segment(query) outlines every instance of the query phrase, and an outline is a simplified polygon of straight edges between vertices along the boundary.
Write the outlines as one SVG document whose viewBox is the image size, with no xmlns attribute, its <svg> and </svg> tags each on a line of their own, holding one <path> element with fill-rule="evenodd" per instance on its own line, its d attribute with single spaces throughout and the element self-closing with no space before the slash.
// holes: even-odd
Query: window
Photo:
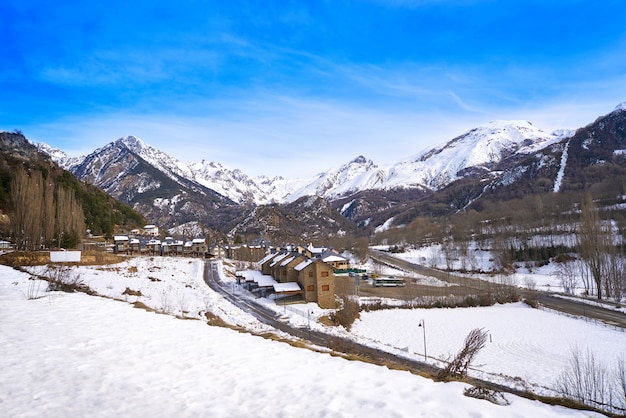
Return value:
<svg viewBox="0 0 626 418">
<path fill-rule="evenodd" d="M 309 271 L 308 273 L 308 277 L 313 277 L 313 271 Z"/>
<path fill-rule="evenodd" d="M 307 291 L 314 291 L 314 285 L 308 285 L 307 287 Z"/>
<path fill-rule="evenodd" d="M 322 290 L 325 291 L 329 291 L 330 289 L 329 285 L 322 285 Z"/>
<path fill-rule="evenodd" d="M 323 271 L 321 274 L 322 277 L 327 277 L 329 276 L 329 272 L 327 271 Z"/>
</svg>

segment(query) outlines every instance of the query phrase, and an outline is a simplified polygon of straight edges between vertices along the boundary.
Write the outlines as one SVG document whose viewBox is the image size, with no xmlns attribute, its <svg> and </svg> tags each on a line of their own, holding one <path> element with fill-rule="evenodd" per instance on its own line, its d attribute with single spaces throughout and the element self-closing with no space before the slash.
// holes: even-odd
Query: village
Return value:
<svg viewBox="0 0 626 418">
<path fill-rule="evenodd" d="M 114 235 L 113 253 L 123 255 L 169 256 L 199 257 L 207 259 L 224 258 L 255 263 L 259 266 L 260 271 L 248 270 L 237 272 L 237 283 L 261 297 L 273 295 L 283 303 L 300 303 L 315 302 L 323 309 L 336 309 L 335 292 L 335 274 L 354 273 L 358 270 L 351 269 L 349 259 L 328 248 L 318 248 L 313 246 L 289 245 L 282 247 L 273 247 L 266 243 L 233 245 L 227 244 L 208 244 L 206 238 L 193 238 L 189 240 L 179 240 L 169 236 L 161 240 L 159 229 L 156 225 L 147 225 L 141 230 L 133 230 L 127 235 Z M 364 273 L 364 269 L 357 272 Z"/>
</svg>

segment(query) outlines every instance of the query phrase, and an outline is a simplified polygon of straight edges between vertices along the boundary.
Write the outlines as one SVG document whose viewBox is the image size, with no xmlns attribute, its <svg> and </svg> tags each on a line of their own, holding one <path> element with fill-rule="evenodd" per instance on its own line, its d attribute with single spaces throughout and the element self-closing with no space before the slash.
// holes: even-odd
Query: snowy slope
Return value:
<svg viewBox="0 0 626 418">
<path fill-rule="evenodd" d="M 313 180 L 283 196 L 288 201 L 294 201 L 303 196 L 312 195 L 328 198 L 332 198 L 361 190 L 374 189 L 381 185 L 386 176 L 385 170 L 381 169 L 371 160 L 367 159 L 362 156 L 360 156 L 337 169 L 318 174 Z"/>
<path fill-rule="evenodd" d="M 238 169 L 230 169 L 217 162 L 207 162 L 203 160 L 199 163 L 193 163 L 188 166 L 191 174 L 190 178 L 202 185 L 230 198 L 231 200 L 241 203 L 251 202 L 260 203 L 267 203 L 269 199 L 265 190 L 254 180 Z"/>
<path fill-rule="evenodd" d="M 472 130 L 450 141 L 441 147 L 431 149 L 388 167 L 380 167 L 371 160 L 361 156 L 337 168 L 319 174 L 312 178 L 299 178 L 287 179 L 280 177 L 271 179 L 266 177 L 251 178 L 238 169 L 231 169 L 216 162 L 201 162 L 187 165 L 148 145 L 141 140 L 131 136 L 122 138 L 95 151 L 77 164 L 78 158 L 71 159 L 61 151 L 52 149 L 44 144 L 38 144 L 39 148 L 50 155 L 63 167 L 76 173 L 76 167 L 81 165 L 92 173 L 78 172 L 80 178 L 98 179 L 98 171 L 102 165 L 99 161 L 115 159 L 114 153 L 131 151 L 174 180 L 178 175 L 211 189 L 239 203 L 290 203 L 303 196 L 313 195 L 331 199 L 361 191 L 374 189 L 417 188 L 439 189 L 473 171 L 490 171 L 502 159 L 515 153 L 531 153 L 573 134 L 569 130 L 547 134 L 526 121 L 494 121 Z M 123 176 L 124 172 L 120 170 L 119 175 Z"/>
<path fill-rule="evenodd" d="M 494 121 L 474 129 L 450 141 L 442 147 L 429 150 L 416 155 L 408 160 L 397 164 L 391 168 L 388 179 L 384 182 L 384 187 L 388 188 L 421 185 L 434 189 L 440 189 L 462 176 L 461 171 L 471 168 L 489 171 L 503 158 L 517 152 L 522 153 L 528 153 L 560 140 L 560 136 L 545 133 L 528 122 L 524 121 Z"/>
<path fill-rule="evenodd" d="M 205 320 L 180 320 L 134 308 L 123 302 L 77 293 L 44 293 L 45 283 L 29 280 L 30 275 L 0 265 L 0 316 L 3 322 L 0 339 L 0 416 L 221 416 L 400 417 L 566 417 L 601 416 L 593 413 L 552 406 L 506 394 L 507 407 L 463 396 L 467 384 L 434 382 L 413 374 L 297 348 L 278 342 L 223 328 L 207 326 Z M 80 267 L 85 283 L 115 298 L 126 288 L 141 292 L 144 296 L 126 296 L 129 303 L 139 299 L 156 308 L 170 307 L 169 314 L 180 314 L 185 307 L 194 319 L 198 310 L 208 310 L 229 318 L 240 317 L 237 323 L 255 333 L 263 333 L 263 325 L 251 322 L 248 315 L 236 309 L 202 283 L 202 263 L 196 260 L 157 258 L 137 258 L 117 265 Z M 456 350 L 459 342 L 444 332 L 447 326 L 474 326 L 475 317 L 466 319 L 467 310 L 432 310 L 428 312 L 392 310 L 367 314 L 358 322 L 356 334 L 365 336 L 364 340 L 403 344 L 410 337 L 409 345 L 422 341 L 419 328 L 398 325 L 413 323 L 420 314 L 445 315 L 438 324 L 435 317 L 427 317 L 429 346 L 443 352 Z M 494 328 L 493 348 L 504 347 L 505 361 L 518 361 L 516 349 L 519 342 L 529 343 L 534 361 L 524 362 L 529 370 L 543 370 L 543 342 L 531 325 L 535 319 L 524 314 L 541 315 L 529 309 L 518 312 L 516 306 L 475 310 L 493 314 L 480 317 L 480 321 L 495 321 L 529 324 L 519 329 L 502 326 L 503 336 Z M 585 337 L 577 328 L 585 323 L 568 318 L 554 317 L 559 331 Z M 498 357 L 490 354 L 486 360 L 491 366 Z M 306 316 L 293 315 L 291 320 L 307 321 Z M 593 343 L 608 341 L 608 333 Z M 32 289 L 41 285 L 40 294 Z M 415 317 L 405 322 L 409 313 Z M 323 326 L 315 321 L 316 329 Z"/>
</svg>

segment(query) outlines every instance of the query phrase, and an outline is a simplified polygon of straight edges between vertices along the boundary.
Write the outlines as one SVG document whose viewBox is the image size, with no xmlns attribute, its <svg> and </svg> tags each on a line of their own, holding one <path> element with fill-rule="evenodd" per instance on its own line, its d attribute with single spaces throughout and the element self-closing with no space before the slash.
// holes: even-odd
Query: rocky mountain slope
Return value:
<svg viewBox="0 0 626 418">
<path fill-rule="evenodd" d="M 251 178 L 238 169 L 229 169 L 214 161 L 186 165 L 133 137 L 122 138 L 95 151 L 87 157 L 70 159 L 58 150 L 52 150 L 40 143 L 40 148 L 84 180 L 94 184 L 143 213 L 154 222 L 166 226 L 197 220 L 213 227 L 245 233 L 267 234 L 272 228 L 300 230 L 319 227 L 321 235 L 345 231 L 351 228 L 331 217 L 336 222 L 315 222 L 310 219 L 290 218 L 289 228 L 278 220 L 295 214 L 294 209 L 309 196 L 321 197 L 352 226 L 370 232 L 384 224 L 404 224 L 423 213 L 438 216 L 478 205 L 481 199 L 503 199 L 530 193 L 544 193 L 583 187 L 602 173 L 622 167 L 626 147 L 620 122 L 624 117 L 624 105 L 619 105 L 616 111 L 575 132 L 563 131 L 547 134 L 526 121 L 495 121 L 473 129 L 441 146 L 422 152 L 388 167 L 381 167 L 362 155 L 334 170 L 320 174 L 311 179 Z M 264 227 L 258 217 L 259 205 L 269 205 L 276 214 L 277 225 Z M 611 130 L 610 140 L 603 132 Z M 582 164 L 586 164 L 586 170 L 577 169 Z"/>
<path fill-rule="evenodd" d="M 42 190 L 50 198 L 46 205 L 61 207 L 61 199 L 62 191 L 71 190 L 73 198 L 79 203 L 83 211 L 84 222 L 94 235 L 110 235 L 114 233 L 115 226 L 134 228 L 143 226 L 145 219 L 131 208 L 112 198 L 98 188 L 90 184 L 79 181 L 74 175 L 64 170 L 51 160 L 48 154 L 41 152 L 19 132 L 0 132 L 0 235 L 12 239 L 10 221 L 13 216 L 18 215 L 14 206 L 15 192 L 12 187 L 16 174 L 19 170 L 25 170 L 31 181 L 36 182 L 36 178 L 41 178 L 44 183 Z M 30 219 L 36 223 L 41 224 L 41 228 L 54 228 L 57 235 L 63 232 L 63 225 L 42 225 L 54 216 L 45 216 L 50 207 L 31 208 L 30 213 L 41 219 Z M 30 206 L 34 205 L 41 197 L 33 190 L 33 194 L 30 198 Z M 80 235 L 86 231 L 74 231 Z M 45 245 L 51 245 L 51 242 L 44 242 Z"/>
<path fill-rule="evenodd" d="M 240 215 L 241 209 L 239 204 L 194 180 L 193 172 L 184 164 L 164 153 L 146 144 L 139 139 L 129 136 L 118 140 L 96 150 L 82 159 L 59 159 L 59 163 L 63 163 L 80 179 L 97 186 L 115 198 L 129 204 L 152 222 L 160 225 L 171 226 L 192 221 L 200 221 L 210 227 L 223 228 L 234 218 Z M 62 154 L 54 153 L 57 157 Z"/>
</svg>

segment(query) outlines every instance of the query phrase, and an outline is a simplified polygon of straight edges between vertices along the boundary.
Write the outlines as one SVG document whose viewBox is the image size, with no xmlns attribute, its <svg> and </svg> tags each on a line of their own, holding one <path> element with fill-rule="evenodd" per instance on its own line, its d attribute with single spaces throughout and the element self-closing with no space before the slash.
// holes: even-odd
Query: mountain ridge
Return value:
<svg viewBox="0 0 626 418">
<path fill-rule="evenodd" d="M 493 121 L 470 130 L 437 147 L 424 150 L 385 168 L 361 155 L 336 168 L 307 179 L 286 179 L 282 177 L 249 177 L 242 171 L 204 160 L 199 163 L 186 165 L 133 137 L 125 137 L 97 150 L 77 165 L 77 159 L 66 159 L 69 168 L 87 181 L 99 178 L 101 188 L 124 183 L 127 194 L 116 194 L 154 222 L 165 226 L 180 225 L 186 222 L 199 221 L 205 225 L 243 235 L 265 234 L 262 238 L 285 237 L 281 233 L 319 229 L 309 237 L 320 237 L 357 231 L 361 234 L 373 233 L 383 225 L 387 227 L 407 224 L 417 217 L 449 215 L 461 210 L 480 209 L 482 201 L 513 198 L 528 194 L 577 190 L 585 184 L 593 184 L 594 178 L 606 178 L 605 168 L 599 167 L 594 159 L 609 162 L 615 173 L 621 173 L 622 155 L 626 155 L 626 147 L 619 127 L 626 110 L 626 103 L 617 106 L 614 111 L 575 131 L 561 130 L 549 134 L 526 121 Z M 310 197 L 323 199 L 351 225 L 327 213 L 322 220 L 306 215 L 310 210 Z M 606 150 L 596 144 L 593 131 L 602 135 Z M 260 213 L 271 214 L 277 225 L 259 218 Z M 255 211 L 261 204 L 272 208 Z M 62 152 L 53 152 L 56 158 L 63 158 Z M 612 127 L 603 133 L 604 125 Z"/>
<path fill-rule="evenodd" d="M 341 166 L 310 178 L 300 178 L 286 179 L 282 177 L 269 178 L 265 176 L 251 177 L 239 169 L 231 169 L 215 161 L 186 164 L 147 144 L 142 140 L 133 136 L 123 137 L 106 145 L 83 157 L 72 157 L 43 143 L 36 144 L 41 151 L 47 154 L 60 165 L 84 179 L 94 182 L 98 177 L 94 171 L 94 163 L 89 167 L 91 173 L 86 171 L 85 161 L 99 154 L 121 146 L 125 146 L 172 179 L 184 178 L 212 190 L 236 203 L 247 204 L 291 203 L 304 196 L 319 196 L 331 200 L 361 191 L 374 189 L 387 190 L 399 187 L 406 188 L 423 188 L 437 190 L 464 176 L 463 171 L 470 168 L 489 170 L 503 158 L 513 153 L 526 153 L 559 141 L 573 133 L 569 131 L 547 134 L 525 121 L 494 121 L 480 126 L 454 138 L 442 146 L 429 149 L 386 167 L 380 167 L 371 160 L 361 155 Z"/>
</svg>

